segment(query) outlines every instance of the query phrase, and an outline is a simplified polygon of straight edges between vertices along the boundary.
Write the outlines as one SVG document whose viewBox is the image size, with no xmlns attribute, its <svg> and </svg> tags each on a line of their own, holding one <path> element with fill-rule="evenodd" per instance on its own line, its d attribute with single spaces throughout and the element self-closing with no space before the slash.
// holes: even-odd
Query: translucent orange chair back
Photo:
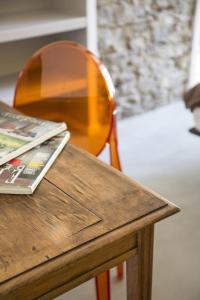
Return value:
<svg viewBox="0 0 200 300">
<path fill-rule="evenodd" d="M 71 133 L 71 138 L 70 142 L 87 150 L 94 155 L 98 155 L 104 147 L 107 142 L 110 147 L 110 160 L 112 165 L 121 170 L 117 146 L 114 93 L 114 88 L 110 77 L 106 69 L 103 65 L 93 54 L 83 47 L 74 43 L 65 41 L 50 44 L 42 48 L 33 55 L 22 70 L 20 74 L 16 85 L 14 101 L 14 106 L 23 113 L 33 116 L 55 121 L 65 121 Z M 110 300 L 109 270 L 97 276 L 96 282 L 97 300 Z M 118 268 L 118 278 L 122 278 L 123 272 L 122 264 Z"/>
<path fill-rule="evenodd" d="M 111 129 L 114 124 L 115 105 L 114 102 L 114 88 L 109 75 L 106 69 L 94 55 L 83 47 L 74 43 L 66 41 L 61 41 L 50 44 L 42 48 L 33 55 L 21 72 L 18 79 L 15 92 L 14 106 L 23 112 L 33 116 L 55 121 L 65 121 L 71 132 L 71 142 L 82 147 L 95 155 L 99 154 L 110 137 L 111 133 Z"/>
</svg>

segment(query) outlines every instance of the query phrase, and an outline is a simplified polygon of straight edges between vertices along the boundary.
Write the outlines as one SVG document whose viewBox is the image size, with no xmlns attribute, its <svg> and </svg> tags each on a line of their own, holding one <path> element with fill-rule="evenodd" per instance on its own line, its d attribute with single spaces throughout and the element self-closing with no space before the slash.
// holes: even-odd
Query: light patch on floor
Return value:
<svg viewBox="0 0 200 300">
<path fill-rule="evenodd" d="M 191 114 L 185 109 L 182 103 L 176 103 L 149 113 L 143 115 L 121 121 L 118 125 L 120 152 L 123 169 L 125 173 L 166 197 L 169 200 L 174 202 L 182 208 L 182 212 L 178 215 L 172 217 L 163 221 L 156 225 L 155 236 L 153 289 L 153 300 L 200 300 L 200 138 L 188 133 L 188 129 L 192 126 L 193 123 Z M 90 281 L 62 296 L 56 299 L 63 300 L 91 300 L 95 299 L 94 280 Z M 112 276 L 112 300 L 121 300 L 126 299 L 125 282 L 117 283 L 113 271 Z M 100 158 L 107 160 L 107 154 L 105 151 Z"/>
</svg>

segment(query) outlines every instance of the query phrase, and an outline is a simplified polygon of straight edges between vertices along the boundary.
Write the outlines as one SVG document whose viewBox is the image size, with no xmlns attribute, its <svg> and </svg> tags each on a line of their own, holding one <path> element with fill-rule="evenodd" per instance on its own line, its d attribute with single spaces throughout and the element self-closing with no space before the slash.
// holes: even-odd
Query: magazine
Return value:
<svg viewBox="0 0 200 300">
<path fill-rule="evenodd" d="M 15 194 L 32 194 L 37 186 L 57 157 L 69 139 L 70 135 L 68 131 L 66 131 L 46 141 L 42 144 L 32 149 L 16 158 L 1 166 L 0 167 L 0 193 Z"/>
<path fill-rule="evenodd" d="M 9 161 L 25 152 L 49 139 L 67 129 L 65 123 L 58 123 L 39 119 L 20 114 L 13 109 L 1 102 L 0 103 L 0 166 L 4 163 Z"/>
</svg>

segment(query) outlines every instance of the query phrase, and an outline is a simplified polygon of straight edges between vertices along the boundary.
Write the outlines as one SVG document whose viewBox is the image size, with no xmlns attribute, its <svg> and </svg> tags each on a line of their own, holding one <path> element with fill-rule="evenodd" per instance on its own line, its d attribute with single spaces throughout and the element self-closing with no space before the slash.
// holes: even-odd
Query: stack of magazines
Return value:
<svg viewBox="0 0 200 300">
<path fill-rule="evenodd" d="M 0 193 L 15 194 L 32 194 L 41 180 L 64 147 L 68 141 L 70 136 L 65 123 L 60 123 L 49 121 L 39 119 L 20 114 L 10 107 L 1 102 L 0 103 Z"/>
</svg>

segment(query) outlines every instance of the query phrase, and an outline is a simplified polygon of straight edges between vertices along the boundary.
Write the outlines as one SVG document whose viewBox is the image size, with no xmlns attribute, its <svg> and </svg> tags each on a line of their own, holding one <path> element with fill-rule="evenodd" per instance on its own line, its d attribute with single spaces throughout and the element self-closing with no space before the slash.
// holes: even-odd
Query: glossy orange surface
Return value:
<svg viewBox="0 0 200 300">
<path fill-rule="evenodd" d="M 70 42 L 61 41 L 51 44 L 41 49 L 31 58 L 22 71 L 17 82 L 15 94 L 15 107 L 26 114 L 54 121 L 65 121 L 67 124 L 71 133 L 71 142 L 82 147 L 96 156 L 104 146 L 108 139 L 112 123 L 113 103 L 114 89 L 108 73 L 104 66 L 88 51 L 83 47 Z"/>
<path fill-rule="evenodd" d="M 96 286 L 96 292 L 97 300 L 109 300 L 111 299 L 110 288 L 110 271 L 106 271 L 108 272 L 104 272 L 98 275 L 95 280 Z"/>
</svg>

